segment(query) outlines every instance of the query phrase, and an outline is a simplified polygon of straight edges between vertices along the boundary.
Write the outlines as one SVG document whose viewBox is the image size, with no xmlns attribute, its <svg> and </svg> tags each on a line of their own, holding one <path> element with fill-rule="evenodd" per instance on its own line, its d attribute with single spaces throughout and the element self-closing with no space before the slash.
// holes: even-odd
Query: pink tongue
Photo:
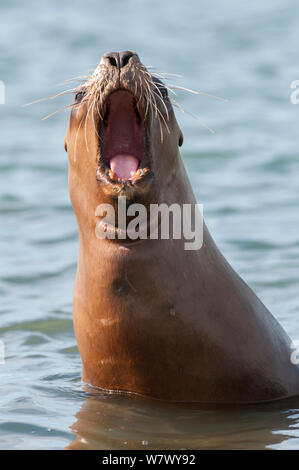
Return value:
<svg viewBox="0 0 299 470">
<path fill-rule="evenodd" d="M 110 161 L 110 166 L 111 170 L 115 173 L 118 178 L 132 178 L 138 168 L 139 164 L 139 162 L 137 158 L 131 155 L 128 155 L 123 154 L 119 155 L 115 155 Z"/>
</svg>

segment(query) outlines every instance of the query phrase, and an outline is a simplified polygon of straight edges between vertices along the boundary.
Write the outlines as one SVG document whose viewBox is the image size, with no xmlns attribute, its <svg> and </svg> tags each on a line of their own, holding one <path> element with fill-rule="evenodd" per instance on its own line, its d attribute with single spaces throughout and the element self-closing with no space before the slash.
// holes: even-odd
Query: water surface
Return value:
<svg viewBox="0 0 299 470">
<path fill-rule="evenodd" d="M 141 2 L 135 0 L 107 2 L 86 0 L 69 3 L 27 1 L 25 6 L 14 0 L 2 0 L 0 7 L 1 26 L 0 79 L 6 83 L 6 104 L 0 106 L 0 300 L 0 338 L 6 345 L 6 363 L 0 366 L 0 447 L 11 449 L 60 449 L 70 447 L 111 449 L 124 448 L 299 448 L 299 404 L 292 402 L 245 408 L 196 409 L 185 406 L 162 405 L 148 400 L 99 394 L 85 388 L 80 380 L 80 361 L 72 326 L 72 292 L 75 273 L 78 241 L 77 230 L 67 191 L 67 159 L 62 146 L 68 116 L 63 112 L 44 122 L 40 118 L 69 103 L 71 96 L 23 109 L 23 103 L 63 90 L 57 84 L 68 78 L 88 73 L 96 66 L 105 51 L 135 49 L 146 65 L 154 65 L 158 70 L 184 75 L 179 84 L 218 95 L 230 100 L 222 102 L 203 96 L 182 94 L 177 98 L 185 108 L 196 114 L 217 132 L 212 134 L 187 115 L 177 114 L 185 139 L 182 153 L 198 202 L 203 203 L 207 224 L 222 252 L 273 313 L 293 339 L 299 339 L 299 237 L 298 184 L 299 164 L 298 145 L 299 107 L 290 103 L 291 81 L 299 79 L 298 62 L 299 3 L 295 0 L 275 0 L 271 2 L 227 0 L 175 2 L 154 0 Z"/>
</svg>

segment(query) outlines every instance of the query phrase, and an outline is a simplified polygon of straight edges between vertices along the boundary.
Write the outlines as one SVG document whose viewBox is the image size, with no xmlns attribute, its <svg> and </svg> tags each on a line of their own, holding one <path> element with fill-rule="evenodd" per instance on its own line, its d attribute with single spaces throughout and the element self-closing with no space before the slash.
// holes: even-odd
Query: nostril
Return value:
<svg viewBox="0 0 299 470">
<path fill-rule="evenodd" d="M 109 52 L 105 54 L 104 54 L 103 58 L 104 62 L 106 62 L 107 66 L 108 64 L 111 66 L 119 68 L 118 67 L 118 53 L 114 52 Z"/>
<path fill-rule="evenodd" d="M 128 63 L 130 59 L 134 54 L 134 53 L 130 51 L 120 52 L 120 68 L 125 67 Z"/>
<path fill-rule="evenodd" d="M 128 63 L 131 56 L 132 55 L 129 54 L 125 55 L 122 59 L 121 63 L 121 67 L 124 67 Z"/>
<path fill-rule="evenodd" d="M 120 53 L 114 52 L 109 52 L 105 54 L 104 55 L 102 60 L 107 65 L 109 64 L 110 66 L 118 68 L 119 70 L 124 67 L 128 64 L 131 57 L 135 55 L 136 55 L 136 53 L 132 51 L 125 51 Z"/>
<path fill-rule="evenodd" d="M 117 67 L 117 62 L 115 58 L 111 56 L 107 57 L 107 58 L 111 66 L 113 66 Z"/>
</svg>

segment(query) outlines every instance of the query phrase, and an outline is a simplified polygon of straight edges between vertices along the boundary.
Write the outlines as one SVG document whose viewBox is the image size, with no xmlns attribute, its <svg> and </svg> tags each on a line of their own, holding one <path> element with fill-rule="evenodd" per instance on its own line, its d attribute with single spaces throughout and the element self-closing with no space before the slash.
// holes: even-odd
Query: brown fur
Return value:
<svg viewBox="0 0 299 470">
<path fill-rule="evenodd" d="M 104 202 L 116 205 L 115 195 L 122 193 L 145 203 L 192 204 L 196 202 L 178 150 L 183 138 L 169 101 L 162 103 L 158 97 L 146 91 L 151 84 L 149 75 L 135 53 L 124 68 L 120 69 L 109 65 L 106 55 L 92 78 L 85 85 L 86 93 L 80 104 L 73 109 L 65 141 L 69 156 L 69 189 L 72 203 L 78 222 L 80 244 L 73 310 L 75 331 L 82 360 L 83 380 L 104 389 L 131 392 L 171 401 L 208 402 L 253 402 L 273 400 L 299 394 L 299 370 L 290 361 L 290 339 L 262 303 L 234 271 L 216 247 L 206 227 L 204 231 L 204 246 L 198 251 L 185 251 L 183 240 L 147 240 L 131 243 L 96 239 L 95 230 L 98 219 L 95 215 L 96 206 Z M 119 87 L 132 91 L 141 101 L 148 131 L 150 178 L 145 176 L 129 184 L 119 184 L 106 176 L 101 177 L 100 146 L 97 123 L 106 97 Z M 155 103 L 148 102 L 150 95 Z"/>
</svg>

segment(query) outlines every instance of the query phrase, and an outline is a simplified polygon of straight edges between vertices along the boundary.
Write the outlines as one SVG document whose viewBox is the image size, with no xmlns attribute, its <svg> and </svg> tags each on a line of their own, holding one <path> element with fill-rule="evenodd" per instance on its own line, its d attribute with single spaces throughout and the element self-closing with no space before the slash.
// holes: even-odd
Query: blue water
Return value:
<svg viewBox="0 0 299 470">
<path fill-rule="evenodd" d="M 181 92 L 178 102 L 216 130 L 214 135 L 186 114 L 176 113 L 185 137 L 182 153 L 198 202 L 203 203 L 207 224 L 222 252 L 272 312 L 293 339 L 299 341 L 299 192 L 299 156 L 298 147 L 299 107 L 290 103 L 291 82 L 299 78 L 299 3 L 295 0 L 252 1 L 227 0 L 175 2 L 151 0 L 60 2 L 56 0 L 49 2 L 2 0 L 0 7 L 0 79 L 6 84 L 6 105 L 0 105 L 0 339 L 5 345 L 5 364 L 0 366 L 0 449 L 112 448 L 299 448 L 299 402 L 244 409 L 195 409 L 160 405 L 138 399 L 99 395 L 83 386 L 80 377 L 80 361 L 72 326 L 72 292 L 76 266 L 77 246 L 77 230 L 67 191 L 67 158 L 62 146 L 68 116 L 64 111 L 45 121 L 42 117 L 71 102 L 70 96 L 24 108 L 25 103 L 64 90 L 58 84 L 71 77 L 89 73 L 105 51 L 133 49 L 138 52 L 145 65 L 152 65 L 161 71 L 182 74 L 178 84 L 227 98 L 225 102 Z"/>
</svg>

